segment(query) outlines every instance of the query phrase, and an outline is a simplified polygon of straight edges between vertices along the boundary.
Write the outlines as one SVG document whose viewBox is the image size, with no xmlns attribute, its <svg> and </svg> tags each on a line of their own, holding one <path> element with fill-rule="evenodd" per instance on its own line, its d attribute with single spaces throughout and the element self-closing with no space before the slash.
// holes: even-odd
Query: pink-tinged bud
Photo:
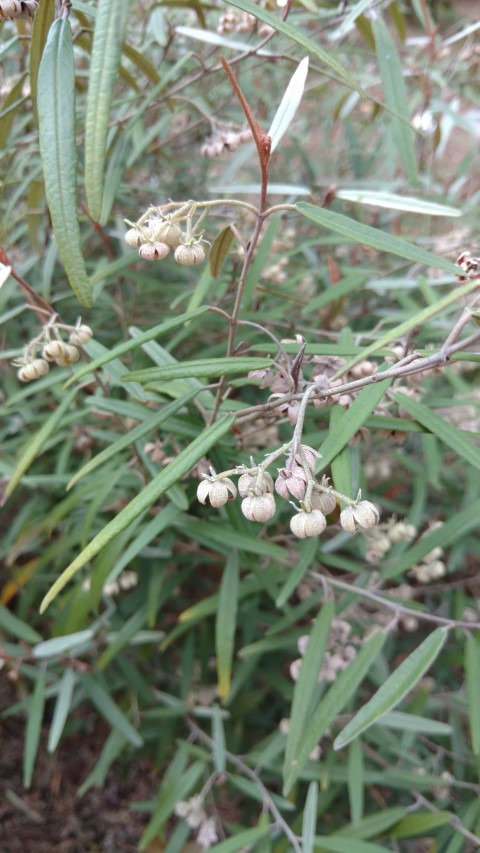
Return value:
<svg viewBox="0 0 480 853">
<path fill-rule="evenodd" d="M 298 500 L 302 500 L 305 494 L 306 486 L 306 476 L 304 470 L 297 465 L 292 469 L 280 469 L 275 485 L 276 492 L 283 498 L 288 500 L 290 495 L 294 497 Z"/>
<path fill-rule="evenodd" d="M 155 242 L 151 243 L 146 243 L 140 246 L 139 251 L 139 255 L 143 260 L 154 261 L 163 259 L 170 253 L 170 247 L 164 243 L 160 242 Z"/>
<path fill-rule="evenodd" d="M 290 528 L 293 534 L 299 538 L 306 538 L 318 536 L 324 531 L 327 523 L 324 514 L 318 510 L 313 510 L 310 512 L 301 511 L 291 518 L 290 523 Z"/>
<path fill-rule="evenodd" d="M 273 495 L 269 493 L 262 495 L 249 495 L 242 501 L 241 508 L 243 514 L 248 520 L 262 523 L 271 519 L 275 513 L 275 501 Z"/>
<path fill-rule="evenodd" d="M 250 495 L 261 495 L 273 492 L 274 485 L 273 480 L 269 472 L 260 470 L 258 473 L 254 474 L 247 472 L 241 475 L 238 481 L 238 489 L 240 496 L 244 498 Z"/>
<path fill-rule="evenodd" d="M 197 498 L 201 504 L 209 504 L 215 508 L 225 505 L 227 501 L 235 498 L 237 493 L 234 483 L 228 478 L 224 478 L 220 480 L 210 481 L 205 479 L 199 485 L 197 489 Z"/>
</svg>

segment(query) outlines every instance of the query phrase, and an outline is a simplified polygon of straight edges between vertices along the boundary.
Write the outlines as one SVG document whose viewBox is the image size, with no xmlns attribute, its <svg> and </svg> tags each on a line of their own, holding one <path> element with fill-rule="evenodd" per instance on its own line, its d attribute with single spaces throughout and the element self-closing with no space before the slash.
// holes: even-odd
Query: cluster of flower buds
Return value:
<svg viewBox="0 0 480 853">
<path fill-rule="evenodd" d="M 273 28 L 268 25 L 261 22 L 253 15 L 243 12 L 227 12 L 221 16 L 217 25 L 217 32 L 223 35 L 235 32 L 249 34 L 257 31 L 258 35 L 263 39 L 274 32 Z"/>
<path fill-rule="evenodd" d="M 178 802 L 175 807 L 175 814 L 184 819 L 190 828 L 197 830 L 196 840 L 199 847 L 205 851 L 218 842 L 218 832 L 215 818 L 209 817 L 206 813 L 203 805 L 204 801 L 202 795 L 196 795 L 187 800 Z"/>
<path fill-rule="evenodd" d="M 86 344 L 92 337 L 92 329 L 78 320 L 74 327 L 56 322 L 55 316 L 44 328 L 39 336 L 31 341 L 24 350 L 21 360 L 14 364 L 19 368 L 17 374 L 20 381 L 27 382 L 37 379 L 48 374 L 52 362 L 63 367 L 70 366 L 80 358 L 80 348 Z M 68 342 L 62 338 L 61 331 L 68 333 Z"/>
<path fill-rule="evenodd" d="M 316 460 L 319 455 L 314 449 L 305 445 L 300 445 L 296 454 L 289 453 L 287 466 L 279 469 L 275 482 L 266 468 L 293 446 L 291 442 L 266 456 L 265 462 L 257 466 L 252 462 L 252 468 L 241 467 L 218 474 L 211 468 L 209 474 L 203 474 L 204 479 L 198 486 L 197 497 L 200 502 L 217 508 L 236 498 L 238 492 L 242 500 L 241 511 L 248 520 L 266 524 L 274 515 L 276 510 L 274 492 L 291 503 L 296 512 L 290 521 L 290 529 L 297 538 L 318 537 L 327 527 L 327 518 L 336 508 L 337 500 L 347 504 L 340 514 L 340 524 L 348 532 L 355 533 L 359 527 L 369 529 L 379 522 L 379 513 L 374 504 L 359 497 L 353 500 L 335 491 L 324 476 L 319 484 L 316 480 L 314 474 Z M 237 487 L 230 476 L 239 476 Z M 290 497 L 296 498 L 301 506 L 292 503 Z"/>
<path fill-rule="evenodd" d="M 27 18 L 33 18 L 38 8 L 39 4 L 36 0 L 0 0 L 0 19 L 10 19 L 8 20 Z"/>
<path fill-rule="evenodd" d="M 205 157 L 212 158 L 219 156 L 225 151 L 233 151 L 237 149 L 240 144 L 252 140 L 251 130 L 247 128 L 236 130 L 232 128 L 222 128 L 218 127 L 211 136 L 206 139 L 202 145 L 200 151 L 201 155 Z"/>
<path fill-rule="evenodd" d="M 187 231 L 183 231 L 179 223 L 179 217 L 174 214 L 163 215 L 159 209 L 144 220 L 144 216 L 125 233 L 124 240 L 129 247 L 138 249 L 139 255 L 143 260 L 154 261 L 163 260 L 174 249 L 174 260 L 181 265 L 190 266 L 202 263 L 206 256 L 202 236 L 197 236 L 191 224 L 191 218 L 187 218 Z"/>
<path fill-rule="evenodd" d="M 358 646 L 361 645 L 361 638 L 353 634 L 351 625 L 345 620 L 333 618 L 322 665 L 318 677 L 319 682 L 325 681 L 330 683 L 336 680 L 338 675 L 356 655 Z M 302 658 L 293 661 L 290 666 L 290 675 L 293 681 L 298 681 Z M 299 653 L 303 657 L 308 646 L 309 636 L 305 634 L 299 638 L 297 645 Z"/>
</svg>

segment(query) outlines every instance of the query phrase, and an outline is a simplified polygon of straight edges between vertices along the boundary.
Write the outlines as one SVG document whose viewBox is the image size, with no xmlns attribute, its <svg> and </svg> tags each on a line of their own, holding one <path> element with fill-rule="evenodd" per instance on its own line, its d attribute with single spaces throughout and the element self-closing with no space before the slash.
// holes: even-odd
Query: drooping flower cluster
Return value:
<svg viewBox="0 0 480 853">
<path fill-rule="evenodd" d="M 21 358 L 13 362 L 18 368 L 17 375 L 20 381 L 27 382 L 37 379 L 47 374 L 52 364 L 64 367 L 69 366 L 76 362 L 80 356 L 80 348 L 90 341 L 93 334 L 91 328 L 78 320 L 75 326 L 59 323 L 54 315 L 44 327 L 41 333 L 24 348 Z M 62 337 L 62 333 L 69 335 L 67 341 Z"/>
<path fill-rule="evenodd" d="M 203 806 L 204 798 L 200 795 L 196 795 L 186 801 L 179 801 L 175 807 L 175 814 L 179 817 L 184 818 L 187 824 L 193 829 L 198 830 L 196 837 L 197 844 L 205 851 L 218 842 L 218 832 L 215 818 L 207 816 Z"/>
<path fill-rule="evenodd" d="M 412 567 L 409 573 L 416 581 L 422 584 L 429 583 L 442 577 L 446 574 L 446 566 L 442 559 L 444 552 L 440 546 L 436 546 L 428 553 L 423 558 L 422 562 Z M 442 526 L 442 522 L 434 521 L 422 535 L 420 539 L 431 533 L 434 530 Z"/>
<path fill-rule="evenodd" d="M 353 633 L 351 625 L 342 619 L 334 618 L 332 622 L 322 665 L 318 677 L 319 682 L 325 681 L 330 683 L 336 680 L 338 675 L 349 663 L 356 656 L 358 647 L 361 643 L 361 639 Z M 297 681 L 303 656 L 308 646 L 309 636 L 305 635 L 299 638 L 297 645 L 301 658 L 294 660 L 290 666 L 290 675 L 293 681 Z"/>
<path fill-rule="evenodd" d="M 330 486 L 328 478 L 323 477 L 319 483 L 314 475 L 316 459 L 320 456 L 313 448 L 299 444 L 294 452 L 293 441 L 268 454 L 263 464 L 257 465 L 252 461 L 251 467 L 242 466 L 218 474 L 211 468 L 209 474 L 203 474 L 204 479 L 198 486 L 197 497 L 200 502 L 217 508 L 236 498 L 237 492 L 242 499 L 241 511 L 248 520 L 266 524 L 276 512 L 275 493 L 289 502 L 296 511 L 290 521 L 290 529 L 295 536 L 302 539 L 319 536 L 327 527 L 327 517 L 334 512 L 339 501 L 346 504 L 339 517 L 341 526 L 348 532 L 355 533 L 359 527 L 369 529 L 378 523 L 379 513 L 374 504 L 359 497 L 353 500 L 339 493 Z M 267 469 L 277 458 L 287 453 L 287 464 L 278 470 L 275 482 Z M 237 487 L 231 476 L 239 476 Z M 291 501 L 292 497 L 299 501 L 299 506 Z"/>
<path fill-rule="evenodd" d="M 154 261 L 162 260 L 174 249 L 174 260 L 181 265 L 190 266 L 203 262 L 206 256 L 203 237 L 198 231 L 200 219 L 193 226 L 193 217 L 195 210 L 195 205 L 190 202 L 185 205 L 179 205 L 176 210 L 170 212 L 161 208 L 151 208 L 134 224 L 126 222 L 132 226 L 126 233 L 124 239 L 128 246 L 138 249 L 139 255 L 143 260 Z M 181 222 L 186 222 L 186 231 L 181 228 Z"/>
<path fill-rule="evenodd" d="M 250 128 L 236 129 L 232 127 L 217 125 L 210 136 L 204 141 L 201 147 L 200 152 L 203 157 L 212 158 L 218 157 L 224 152 L 233 152 L 243 143 L 252 140 L 252 134 Z"/>
</svg>

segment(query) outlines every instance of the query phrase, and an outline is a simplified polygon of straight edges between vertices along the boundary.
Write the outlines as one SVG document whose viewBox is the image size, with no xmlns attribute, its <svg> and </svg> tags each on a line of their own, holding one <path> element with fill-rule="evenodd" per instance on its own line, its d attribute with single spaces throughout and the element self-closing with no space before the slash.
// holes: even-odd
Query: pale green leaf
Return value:
<svg viewBox="0 0 480 853">
<path fill-rule="evenodd" d="M 315 848 L 325 853 L 388 853 L 389 848 L 370 842 L 356 840 L 352 838 L 345 839 L 334 836 L 317 836 L 315 839 Z"/>
<path fill-rule="evenodd" d="M 405 196 L 383 191 L 356 189 L 338 189 L 335 194 L 336 198 L 347 201 L 393 210 L 407 211 L 422 215 L 459 217 L 463 215 L 463 211 L 459 208 L 410 196 Z"/>
<path fill-rule="evenodd" d="M 317 820 L 318 796 L 318 782 L 311 782 L 308 789 L 302 821 L 302 853 L 312 853 L 315 845 L 315 832 Z"/>
<path fill-rule="evenodd" d="M 116 536 L 128 527 L 134 519 L 150 506 L 176 482 L 190 470 L 202 456 L 206 454 L 231 428 L 235 418 L 226 416 L 214 424 L 208 427 L 170 463 L 156 475 L 152 481 L 137 495 L 104 527 L 63 572 L 50 589 L 41 604 L 40 609 L 42 613 L 71 579 L 85 565 Z"/>
<path fill-rule="evenodd" d="M 268 132 L 268 135 L 271 139 L 271 153 L 273 153 L 290 125 L 296 113 L 302 99 L 308 72 L 309 60 L 306 56 L 299 64 L 291 78 Z"/>
<path fill-rule="evenodd" d="M 34 644 L 41 641 L 41 635 L 29 625 L 14 614 L 0 602 L 0 628 L 11 636 L 16 637 L 29 644 Z"/>
<path fill-rule="evenodd" d="M 143 740 L 139 733 L 129 721 L 100 682 L 93 676 L 89 674 L 83 674 L 81 682 L 87 694 L 99 712 L 113 728 L 117 730 L 134 746 L 139 747 L 143 745 Z"/>
<path fill-rule="evenodd" d="M 391 838 L 403 838 L 414 837 L 425 833 L 429 833 L 433 830 L 450 823 L 454 816 L 452 812 L 444 811 L 437 811 L 433 813 L 429 811 L 418 811 L 404 817 L 390 832 Z"/>
<path fill-rule="evenodd" d="M 73 668 L 67 667 L 65 670 L 59 683 L 58 692 L 49 733 L 47 749 L 49 753 L 53 753 L 57 746 L 65 726 L 72 703 L 74 688 L 77 677 Z"/>
<path fill-rule="evenodd" d="M 342 748 L 364 731 L 401 701 L 410 690 L 414 687 L 436 659 L 442 648 L 447 638 L 447 632 L 445 628 L 438 628 L 423 641 L 417 649 L 403 661 L 365 705 L 360 710 L 337 737 L 333 744 L 335 751 Z"/>
<path fill-rule="evenodd" d="M 233 551 L 226 563 L 220 587 L 219 598 L 215 629 L 215 639 L 218 693 L 223 702 L 228 698 L 230 688 L 236 626 L 239 588 L 239 564 L 237 551 Z"/>
<path fill-rule="evenodd" d="M 270 830 L 269 825 L 261 825 L 238 833 L 234 836 L 216 845 L 210 846 L 210 853 L 237 853 L 245 848 L 249 849 L 252 844 L 269 834 Z"/>
<path fill-rule="evenodd" d="M 74 649 L 87 643 L 94 637 L 95 633 L 92 629 L 87 629 L 67 635 L 58 636 L 46 641 L 39 643 L 31 649 L 34 658 L 40 659 L 68 654 Z"/>
<path fill-rule="evenodd" d="M 364 224 L 338 213 L 304 202 L 297 202 L 296 207 L 300 213 L 321 226 L 341 235 L 348 241 L 367 245 L 379 251 L 389 253 L 419 264 L 440 269 L 455 276 L 461 272 L 453 263 L 436 256 L 418 247 L 414 244 L 378 229 Z"/>
<path fill-rule="evenodd" d="M 81 238 L 77 210 L 76 168 L 77 160 L 77 148 L 75 128 L 75 84 L 73 43 L 69 19 L 63 17 L 55 20 L 51 26 L 39 68 L 37 105 L 39 122 L 39 142 L 45 186 L 45 191 L 58 251 L 70 284 L 77 298 L 82 305 L 89 307 L 93 304 L 92 289 L 88 277 L 81 249 Z"/>
<path fill-rule="evenodd" d="M 107 149 L 107 139 L 113 93 L 117 79 L 124 37 L 130 6 L 128 0 L 99 0 L 98 4 L 92 48 L 85 125 L 85 188 L 90 214 L 95 221 L 99 221 L 102 213 L 104 171 Z"/>
<path fill-rule="evenodd" d="M 23 784 L 26 789 L 30 788 L 32 780 L 34 766 L 40 740 L 41 731 L 45 702 L 46 676 L 46 671 L 43 666 L 38 671 L 34 690 L 29 703 L 28 716 L 26 727 L 24 750 L 23 771 Z"/>
<path fill-rule="evenodd" d="M 465 649 L 465 670 L 466 690 L 468 702 L 468 715 L 473 752 L 476 756 L 480 755 L 480 642 L 478 634 L 473 635 L 471 634 L 467 637 Z"/>
<path fill-rule="evenodd" d="M 121 377 L 125 381 L 135 381 L 143 383 L 158 382 L 183 378 L 195 378 L 217 376 L 228 374 L 247 373 L 252 370 L 267 368 L 272 366 L 272 360 L 264 358 L 244 357 L 201 359 L 194 361 L 186 361 L 130 372 Z"/>
</svg>

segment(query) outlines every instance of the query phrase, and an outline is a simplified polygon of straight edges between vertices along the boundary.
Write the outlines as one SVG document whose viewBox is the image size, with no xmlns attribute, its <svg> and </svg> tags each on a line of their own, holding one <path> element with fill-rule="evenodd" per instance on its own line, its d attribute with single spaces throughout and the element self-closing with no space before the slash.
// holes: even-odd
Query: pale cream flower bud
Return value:
<svg viewBox="0 0 480 853">
<path fill-rule="evenodd" d="M 228 500 L 235 499 L 237 492 L 235 485 L 229 478 L 223 478 L 219 480 L 211 481 L 206 479 L 201 482 L 197 489 L 197 498 L 201 504 L 209 504 L 213 507 L 217 508 L 226 504 Z"/>
<path fill-rule="evenodd" d="M 49 372 L 49 364 L 44 358 L 37 358 L 20 368 L 17 375 L 20 381 L 27 382 L 37 379 L 45 375 Z"/>
<path fill-rule="evenodd" d="M 306 538 L 320 535 L 325 529 L 327 522 L 323 513 L 319 510 L 314 509 L 310 512 L 301 511 L 291 518 L 290 523 L 290 528 L 293 534 L 299 538 Z"/>
<path fill-rule="evenodd" d="M 155 219 L 150 221 L 148 225 L 150 237 L 154 242 L 161 242 L 172 248 L 175 248 L 179 246 L 184 235 L 182 230 L 178 224 L 170 222 L 166 220 Z"/>
<path fill-rule="evenodd" d="M 147 242 L 147 235 L 145 229 L 140 226 L 136 226 L 138 227 L 131 228 L 126 232 L 124 236 L 124 240 L 127 245 L 132 248 L 138 248 Z"/>
<path fill-rule="evenodd" d="M 55 359 L 56 364 L 60 366 L 68 366 L 76 362 L 80 358 L 80 353 L 77 347 L 71 344 L 65 344 L 65 347 L 63 355 Z"/>
<path fill-rule="evenodd" d="M 77 346 L 82 346 L 89 342 L 92 337 L 93 333 L 91 328 L 87 325 L 82 324 L 78 326 L 70 333 L 69 338 L 70 343 Z"/>
<path fill-rule="evenodd" d="M 146 243 L 140 246 L 139 251 L 139 255 L 142 259 L 150 261 L 162 260 L 170 253 L 170 247 L 164 243 L 160 242 L 154 242 L 152 243 Z"/>
<path fill-rule="evenodd" d="M 176 262 L 182 265 L 195 265 L 204 261 L 206 255 L 203 247 L 198 242 L 197 244 L 189 245 L 179 244 L 175 250 L 174 256 Z"/>
<path fill-rule="evenodd" d="M 340 523 L 343 529 L 351 533 L 356 533 L 356 527 L 355 520 L 352 508 L 348 506 L 340 512 Z"/>
<path fill-rule="evenodd" d="M 361 501 L 353 506 L 347 507 L 340 513 L 340 521 L 342 528 L 349 532 L 355 533 L 357 529 L 357 524 L 361 527 L 367 529 L 376 525 L 379 520 L 379 513 L 374 504 L 368 501 Z"/>
<path fill-rule="evenodd" d="M 271 519 L 275 513 L 275 501 L 271 492 L 263 495 L 249 495 L 243 499 L 241 506 L 242 513 L 248 520 L 262 523 Z"/>
<path fill-rule="evenodd" d="M 54 340 L 49 342 L 43 347 L 42 354 L 43 358 L 49 361 L 54 361 L 58 358 L 64 357 L 67 352 L 66 347 L 67 345 L 62 341 L 58 340 Z"/>
</svg>

